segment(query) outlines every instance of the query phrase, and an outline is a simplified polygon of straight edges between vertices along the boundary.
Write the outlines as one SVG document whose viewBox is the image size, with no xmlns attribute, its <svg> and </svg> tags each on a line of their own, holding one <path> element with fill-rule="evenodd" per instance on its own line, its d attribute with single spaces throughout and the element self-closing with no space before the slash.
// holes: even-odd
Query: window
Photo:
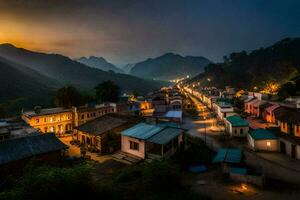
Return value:
<svg viewBox="0 0 300 200">
<path fill-rule="evenodd" d="M 84 119 L 84 114 L 82 114 L 81 117 L 81 119 Z"/>
<path fill-rule="evenodd" d="M 241 136 L 243 133 L 243 129 L 241 127 L 240 132 Z"/>
<path fill-rule="evenodd" d="M 37 117 L 36 122 L 37 123 L 39 123 L 39 119 Z"/>
<path fill-rule="evenodd" d="M 296 124 L 296 132 L 299 132 L 299 128 L 300 126 L 297 126 Z"/>
<path fill-rule="evenodd" d="M 131 141 L 129 141 L 130 143 L 130 149 L 133 150 L 137 150 L 138 152 L 139 148 L 139 143 Z"/>
<path fill-rule="evenodd" d="M 87 114 L 87 118 L 91 117 L 90 116 L 90 114 Z"/>
<path fill-rule="evenodd" d="M 269 147 L 271 146 L 271 142 L 268 141 L 267 144 L 268 148 Z"/>
<path fill-rule="evenodd" d="M 47 122 L 47 118 L 45 116 L 44 120 L 45 124 Z"/>
<path fill-rule="evenodd" d="M 67 115 L 67 120 L 71 119 L 70 118 L 70 115 L 68 113 Z"/>
<path fill-rule="evenodd" d="M 48 127 L 45 127 L 44 130 L 45 133 L 48 133 Z"/>
</svg>

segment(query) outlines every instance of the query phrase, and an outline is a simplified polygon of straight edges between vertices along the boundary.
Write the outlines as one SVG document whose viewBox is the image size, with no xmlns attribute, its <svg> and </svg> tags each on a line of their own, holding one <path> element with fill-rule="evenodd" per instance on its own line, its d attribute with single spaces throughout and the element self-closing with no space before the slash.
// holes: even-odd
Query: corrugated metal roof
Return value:
<svg viewBox="0 0 300 200">
<path fill-rule="evenodd" d="M 164 145 L 162 144 L 166 144 L 179 135 L 183 132 L 183 130 L 178 128 L 175 128 L 167 127 L 165 128 L 156 134 L 151 137 L 146 141 L 148 141 L 152 143 L 159 144 Z"/>
<path fill-rule="evenodd" d="M 241 150 L 237 149 L 220 149 L 215 157 L 213 161 L 213 163 L 223 162 L 230 163 L 240 163 L 241 161 L 242 154 Z"/>
<path fill-rule="evenodd" d="M 241 118 L 241 117 L 237 115 L 232 115 L 234 116 L 230 116 L 225 119 L 232 124 L 232 126 L 240 127 L 249 126 L 249 123 L 245 120 Z"/>
<path fill-rule="evenodd" d="M 0 144 L 0 164 L 5 164 L 10 162 L 19 160 L 27 158 L 45 153 L 51 152 L 67 148 L 67 146 L 60 141 L 54 134 L 37 134 L 39 135 L 35 135 L 14 139 L 1 141 Z"/>
<path fill-rule="evenodd" d="M 265 129 L 257 129 L 253 130 L 251 133 L 250 131 L 250 136 L 255 140 L 263 140 L 268 139 L 273 140 L 277 139 L 277 136 L 270 131 L 269 131 Z"/>
<path fill-rule="evenodd" d="M 152 125 L 144 123 L 140 123 L 132 127 L 121 132 L 121 133 L 123 136 L 127 136 L 139 139 L 145 140 L 149 138 L 163 129 L 163 127 Z"/>
<path fill-rule="evenodd" d="M 165 115 L 166 118 L 182 118 L 182 111 L 168 111 Z"/>
</svg>

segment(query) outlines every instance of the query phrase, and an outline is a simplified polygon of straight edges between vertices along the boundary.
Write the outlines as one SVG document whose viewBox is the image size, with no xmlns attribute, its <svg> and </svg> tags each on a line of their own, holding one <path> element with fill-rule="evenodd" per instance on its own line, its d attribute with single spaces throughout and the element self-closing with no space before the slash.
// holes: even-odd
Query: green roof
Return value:
<svg viewBox="0 0 300 200">
<path fill-rule="evenodd" d="M 220 149 L 215 157 L 213 161 L 213 163 L 225 162 L 226 163 L 241 163 L 242 153 L 240 149 Z"/>
<path fill-rule="evenodd" d="M 145 140 L 151 137 L 155 134 L 162 130 L 164 128 L 159 126 L 153 125 L 152 125 L 144 123 L 140 123 L 132 127 L 121 132 L 121 133 L 123 136 L 127 136 L 139 139 Z"/>
<path fill-rule="evenodd" d="M 250 131 L 250 136 L 255 140 L 263 140 L 268 139 L 273 140 L 277 139 L 277 136 L 272 132 L 265 129 L 257 129 L 253 130 L 251 133 Z"/>
<path fill-rule="evenodd" d="M 237 115 L 232 115 L 234 116 L 230 116 L 225 119 L 230 122 L 232 125 L 232 126 L 239 127 L 249 126 L 249 123 L 248 122 Z"/>
<path fill-rule="evenodd" d="M 140 123 L 136 125 L 128 129 L 127 129 L 120 133 L 124 136 L 132 137 L 137 139 L 146 140 L 152 143 L 159 144 L 166 144 L 181 133 L 183 132 L 183 129 L 173 127 L 169 127 L 158 125 L 152 125 L 144 123 Z"/>
<path fill-rule="evenodd" d="M 152 143 L 159 144 L 164 145 L 162 144 L 167 144 L 169 142 L 174 138 L 181 134 L 183 130 L 178 128 L 175 128 L 167 127 L 147 140 L 148 141 Z"/>
</svg>

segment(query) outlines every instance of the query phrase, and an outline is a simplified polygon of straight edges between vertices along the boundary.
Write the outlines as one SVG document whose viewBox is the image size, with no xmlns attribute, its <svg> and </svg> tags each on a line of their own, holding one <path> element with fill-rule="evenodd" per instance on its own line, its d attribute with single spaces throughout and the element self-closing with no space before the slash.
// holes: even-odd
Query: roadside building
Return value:
<svg viewBox="0 0 300 200">
<path fill-rule="evenodd" d="M 118 127 L 120 127 L 128 122 L 128 120 L 120 115 L 107 114 L 107 115 L 102 116 L 95 119 L 79 126 L 74 128 L 76 131 L 76 135 L 75 137 L 78 142 L 81 146 L 86 146 L 89 150 L 101 153 L 106 153 L 110 151 L 108 144 L 107 146 L 108 139 L 107 134 L 109 133 L 116 132 Z"/>
<path fill-rule="evenodd" d="M 32 111 L 27 111 L 22 113 L 22 119 L 31 126 L 37 129 L 41 132 L 44 133 L 48 133 L 50 132 L 55 133 L 59 135 L 70 132 L 72 131 L 73 123 L 73 116 L 72 109 L 67 109 L 59 107 L 55 108 L 51 108 L 43 109 L 37 107 Z"/>
<path fill-rule="evenodd" d="M 270 106 L 266 108 L 263 115 L 263 119 L 268 122 L 271 123 L 276 124 L 277 122 L 275 116 L 275 112 L 273 112 L 281 106 L 278 104 L 271 104 Z"/>
<path fill-rule="evenodd" d="M 214 105 L 214 109 L 217 115 L 217 116 L 220 120 L 224 120 L 224 118 L 228 117 L 235 114 L 234 111 L 234 109 L 230 103 L 225 101 L 218 101 L 213 104 Z"/>
<path fill-rule="evenodd" d="M 252 150 L 257 151 L 278 151 L 278 137 L 272 132 L 268 130 L 264 129 L 255 129 L 249 133 L 247 137 L 249 146 Z"/>
<path fill-rule="evenodd" d="M 35 158 L 50 163 L 59 161 L 64 154 L 67 149 L 67 146 L 61 142 L 58 138 L 56 138 L 54 134 L 36 134 L 28 136 L 13 139 L 0 141 L 0 164 L 1 172 L 14 171 L 18 171 L 18 169 L 22 169 L 30 160 L 31 158 Z"/>
<path fill-rule="evenodd" d="M 249 123 L 245 120 L 241 118 L 241 117 L 237 115 L 233 115 L 225 118 L 225 131 L 232 137 L 244 137 L 248 134 L 249 130 Z"/>
<path fill-rule="evenodd" d="M 151 157 L 168 157 L 172 155 L 176 152 L 177 148 L 182 145 L 183 137 L 184 130 L 179 128 L 170 127 L 166 126 L 152 125 L 144 123 L 140 123 L 132 127 L 121 132 L 121 150 L 126 153 L 130 154 L 143 159 Z"/>
<path fill-rule="evenodd" d="M 250 114 L 256 117 L 260 117 L 262 116 L 262 112 L 265 105 L 267 106 L 268 103 L 266 101 L 262 100 L 256 100 L 258 101 L 253 101 L 255 102 L 251 103 L 252 105 L 252 109 Z"/>
<path fill-rule="evenodd" d="M 289 157 L 300 159 L 300 109 L 296 109 L 283 107 L 281 107 L 275 111 L 275 116 L 278 121 L 280 128 L 279 136 L 280 140 L 280 152 L 284 154 L 291 156 Z"/>
<path fill-rule="evenodd" d="M 73 127 L 78 126 L 94 119 L 105 114 L 112 113 L 116 112 L 116 104 L 110 103 L 105 104 L 100 104 L 91 106 L 87 106 L 75 107 L 68 109 L 60 107 L 54 108 L 47 108 L 43 109 L 38 107 L 31 111 L 26 111 L 22 113 L 22 119 L 28 124 L 32 127 L 37 129 L 43 133 L 55 133 L 58 137 L 67 133 L 72 133 Z"/>
</svg>

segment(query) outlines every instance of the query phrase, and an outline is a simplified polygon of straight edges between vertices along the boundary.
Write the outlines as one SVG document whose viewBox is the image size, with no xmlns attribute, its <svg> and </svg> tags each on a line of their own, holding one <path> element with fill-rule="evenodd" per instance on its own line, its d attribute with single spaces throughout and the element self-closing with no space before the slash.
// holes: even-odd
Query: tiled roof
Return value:
<svg viewBox="0 0 300 200">
<path fill-rule="evenodd" d="M 155 134 L 162 130 L 164 128 L 159 126 L 153 125 L 152 125 L 144 123 L 140 123 L 132 127 L 121 132 L 121 133 L 123 136 L 127 136 L 139 139 L 145 140 L 151 137 Z"/>
<path fill-rule="evenodd" d="M 126 123 L 127 121 L 126 119 L 114 116 L 113 114 L 109 115 L 108 114 L 103 116 L 102 116 L 95 119 L 77 127 L 74 129 L 81 131 L 90 135 L 99 135 L 104 133 L 108 131 L 118 127 Z"/>
<path fill-rule="evenodd" d="M 28 136 L 26 137 L 22 137 L 15 139 L 0 141 L 0 165 L 8 163 L 14 161 L 20 160 L 34 156 L 46 153 L 60 150 L 65 149 L 68 147 L 60 141 L 54 134 L 37 134 L 35 135 Z"/>
</svg>

